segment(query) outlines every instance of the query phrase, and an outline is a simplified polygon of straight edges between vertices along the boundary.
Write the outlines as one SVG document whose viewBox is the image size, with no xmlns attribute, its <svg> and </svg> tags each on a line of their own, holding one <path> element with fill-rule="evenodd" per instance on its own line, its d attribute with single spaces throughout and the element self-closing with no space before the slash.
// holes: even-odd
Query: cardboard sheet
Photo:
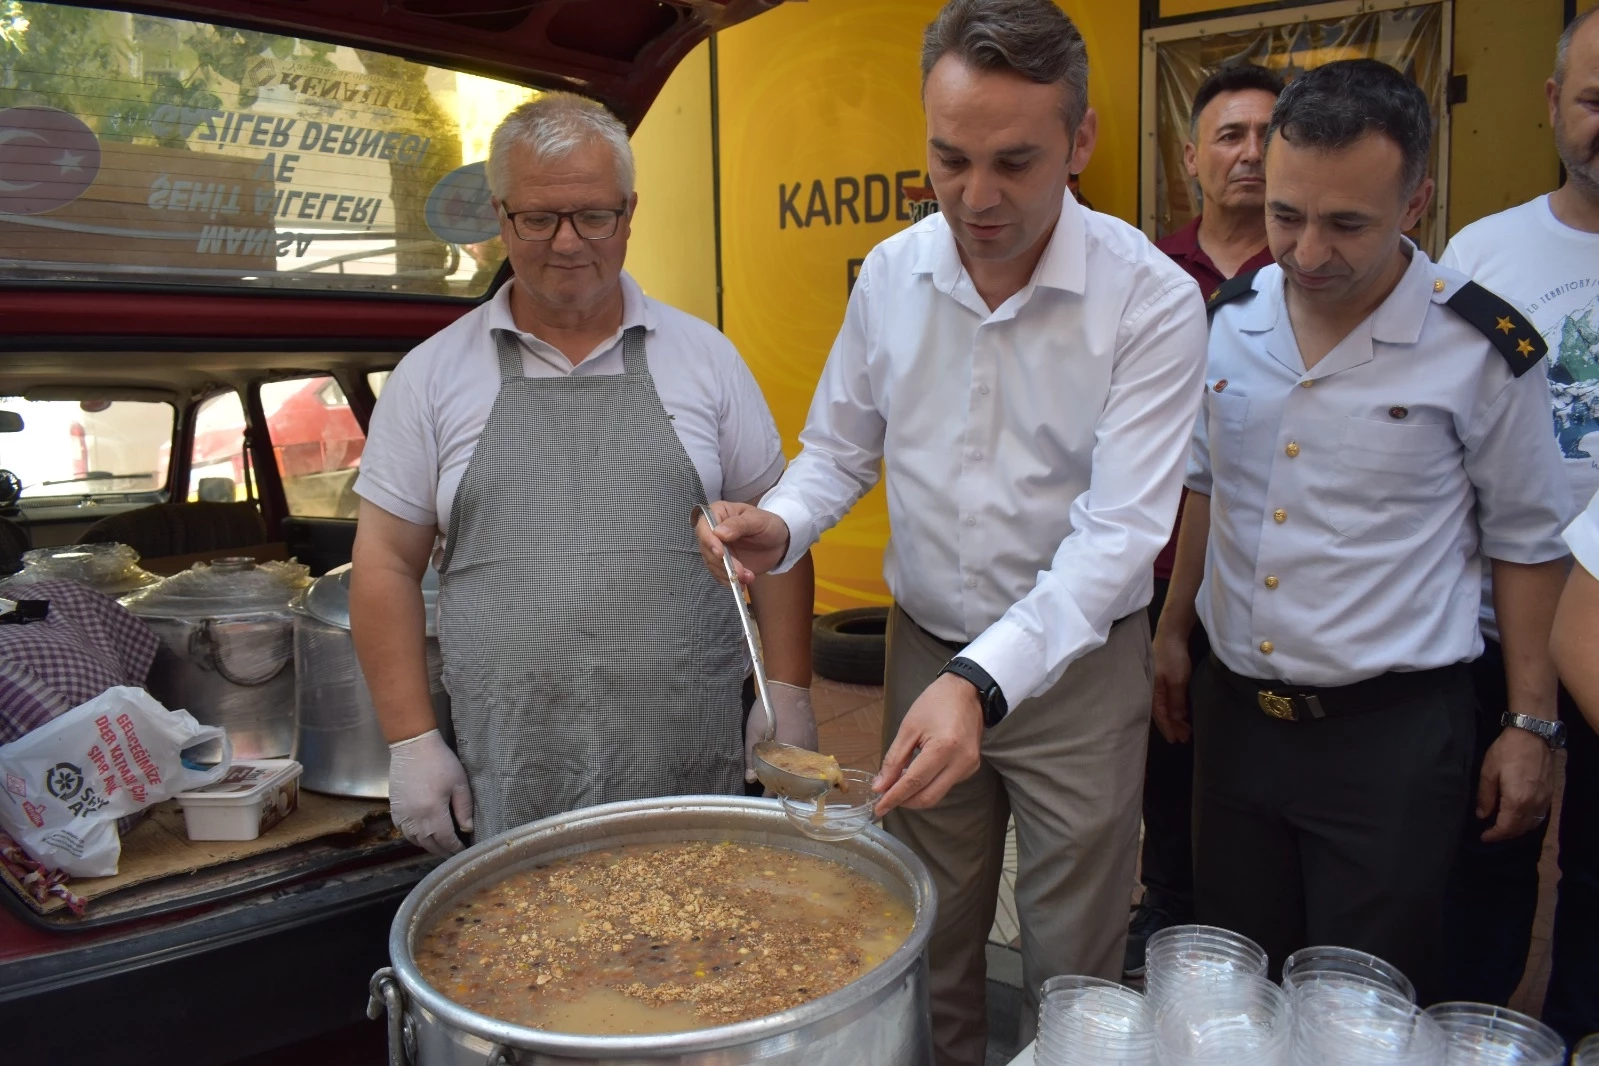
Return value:
<svg viewBox="0 0 1599 1066">
<path fill-rule="evenodd" d="M 385 800 L 339 798 L 300 789 L 298 809 L 257 839 L 249 841 L 191 841 L 187 839 L 182 812 L 175 799 L 153 806 L 149 815 L 122 838 L 122 851 L 117 874 L 109 877 L 72 879 L 65 886 L 87 902 L 86 915 L 95 914 L 94 902 L 133 886 L 179 876 L 280 850 L 325 837 L 360 832 L 369 820 L 389 814 Z M 46 915 L 67 909 L 64 901 L 53 896 L 42 903 L 32 898 L 9 872 L 0 867 L 5 884 L 37 914 Z"/>
</svg>

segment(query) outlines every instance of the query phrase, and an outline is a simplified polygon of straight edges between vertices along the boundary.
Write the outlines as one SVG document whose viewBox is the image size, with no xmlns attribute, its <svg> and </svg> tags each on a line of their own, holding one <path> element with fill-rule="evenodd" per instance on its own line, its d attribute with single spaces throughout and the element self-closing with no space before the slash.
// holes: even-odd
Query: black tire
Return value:
<svg viewBox="0 0 1599 1066">
<path fill-rule="evenodd" d="M 879 686 L 884 682 L 888 607 L 872 607 L 840 611 L 820 616 L 813 623 L 812 659 L 815 672 L 826 679 L 851 684 Z"/>
</svg>

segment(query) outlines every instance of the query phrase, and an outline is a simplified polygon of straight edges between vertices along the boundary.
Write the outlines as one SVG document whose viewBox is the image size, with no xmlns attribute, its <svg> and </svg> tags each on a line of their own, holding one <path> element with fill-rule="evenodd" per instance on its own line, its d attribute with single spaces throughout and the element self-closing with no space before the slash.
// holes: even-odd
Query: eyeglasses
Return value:
<svg viewBox="0 0 1599 1066">
<path fill-rule="evenodd" d="M 585 240 L 601 240 L 614 236 L 618 229 L 620 220 L 628 212 L 624 209 L 584 209 L 568 212 L 532 211 L 506 212 L 506 216 L 518 238 L 525 241 L 546 242 L 553 240 L 557 235 L 563 220 L 569 223 L 577 236 Z"/>
</svg>

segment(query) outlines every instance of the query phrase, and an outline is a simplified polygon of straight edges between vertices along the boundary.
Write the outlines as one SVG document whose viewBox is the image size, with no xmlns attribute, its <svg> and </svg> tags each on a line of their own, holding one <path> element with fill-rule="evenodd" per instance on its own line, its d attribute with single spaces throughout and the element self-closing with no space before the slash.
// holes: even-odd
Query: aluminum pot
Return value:
<svg viewBox="0 0 1599 1066">
<path fill-rule="evenodd" d="M 576 1064 L 720 1066 L 757 1063 L 780 1066 L 922 1066 L 932 1060 L 926 950 L 935 912 L 935 893 L 928 871 L 910 850 L 874 825 L 858 836 L 839 842 L 814 842 L 792 829 L 776 800 L 699 796 L 621 802 L 570 812 L 508 831 L 452 857 L 421 881 L 402 904 L 390 929 L 390 964 L 372 977 L 368 1013 L 374 1019 L 387 1012 L 390 1066 L 572 1066 Z M 914 908 L 914 923 L 905 943 L 880 965 L 842 989 L 788 1011 L 733 1025 L 676 1033 L 624 1036 L 561 1034 L 497 1021 L 452 1002 L 423 982 L 411 953 L 421 937 L 462 895 L 524 868 L 596 849 L 632 844 L 684 840 L 743 841 L 780 847 L 837 861 L 887 887 Z"/>
<path fill-rule="evenodd" d="M 389 750 L 355 652 L 350 630 L 349 600 L 350 564 L 346 564 L 317 579 L 292 605 L 293 613 L 296 701 L 299 714 L 297 758 L 304 768 L 301 785 L 314 791 L 363 798 L 388 798 Z M 435 719 L 448 743 L 452 738 L 449 699 L 442 680 L 442 661 L 436 629 L 437 572 L 429 567 L 422 582 L 426 619 L 426 667 Z"/>
<path fill-rule="evenodd" d="M 293 658 L 293 624 L 288 602 L 310 581 L 305 566 L 289 563 L 257 564 L 251 559 L 223 559 L 195 566 L 121 599 L 125 606 L 144 621 L 161 642 L 147 682 L 150 693 L 170 708 L 187 710 L 201 723 L 227 729 L 235 759 L 283 758 L 295 755 L 296 723 Z"/>
</svg>

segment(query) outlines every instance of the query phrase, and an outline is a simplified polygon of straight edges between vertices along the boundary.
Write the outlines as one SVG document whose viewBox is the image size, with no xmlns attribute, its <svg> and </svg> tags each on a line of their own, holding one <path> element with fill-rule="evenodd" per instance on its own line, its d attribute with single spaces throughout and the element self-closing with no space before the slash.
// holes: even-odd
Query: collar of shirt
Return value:
<svg viewBox="0 0 1599 1066">
<path fill-rule="evenodd" d="M 931 274 L 934 287 L 987 320 L 1000 321 L 1014 317 L 1017 311 L 1028 303 L 1039 287 L 1082 295 L 1085 289 L 1087 252 L 1083 208 L 1068 194 L 1063 200 L 1060 214 L 1045 250 L 1026 285 L 992 312 L 979 294 L 960 257 L 958 246 L 946 220 L 939 216 L 940 230 L 937 240 L 926 242 L 912 266 L 912 274 Z"/>
<path fill-rule="evenodd" d="M 640 324 L 651 333 L 657 328 L 656 315 L 638 283 L 624 270 L 619 277 L 623 299 L 623 313 L 621 325 L 615 333 L 600 343 L 580 362 L 575 364 L 554 346 L 517 326 L 511 311 L 511 292 L 515 283 L 514 278 L 501 287 L 489 301 L 486 322 L 487 335 L 492 338 L 497 331 L 504 330 L 515 334 L 522 343 L 525 351 L 565 374 L 582 373 L 620 373 L 620 367 L 604 367 L 601 358 L 619 352 L 623 331 Z"/>
<path fill-rule="evenodd" d="M 1270 333 L 1265 349 L 1288 369 L 1315 380 L 1370 361 L 1374 354 L 1373 343 L 1414 344 L 1419 340 L 1432 300 L 1436 267 L 1418 247 L 1402 236 L 1410 261 L 1394 288 L 1373 313 L 1312 368 L 1306 371 L 1286 308 L 1286 284 L 1282 269 L 1274 264 L 1259 270 L 1251 286 L 1260 296 L 1250 301 L 1237 315 L 1236 328 L 1245 333 Z"/>
<path fill-rule="evenodd" d="M 1202 219 L 1202 215 L 1196 216 L 1185 225 L 1157 242 L 1157 247 L 1175 261 L 1199 284 L 1202 294 L 1208 299 L 1227 278 L 1200 245 L 1198 235 Z M 1269 247 L 1265 247 L 1239 266 L 1239 274 L 1261 269 L 1272 264 L 1273 260 Z"/>
</svg>

